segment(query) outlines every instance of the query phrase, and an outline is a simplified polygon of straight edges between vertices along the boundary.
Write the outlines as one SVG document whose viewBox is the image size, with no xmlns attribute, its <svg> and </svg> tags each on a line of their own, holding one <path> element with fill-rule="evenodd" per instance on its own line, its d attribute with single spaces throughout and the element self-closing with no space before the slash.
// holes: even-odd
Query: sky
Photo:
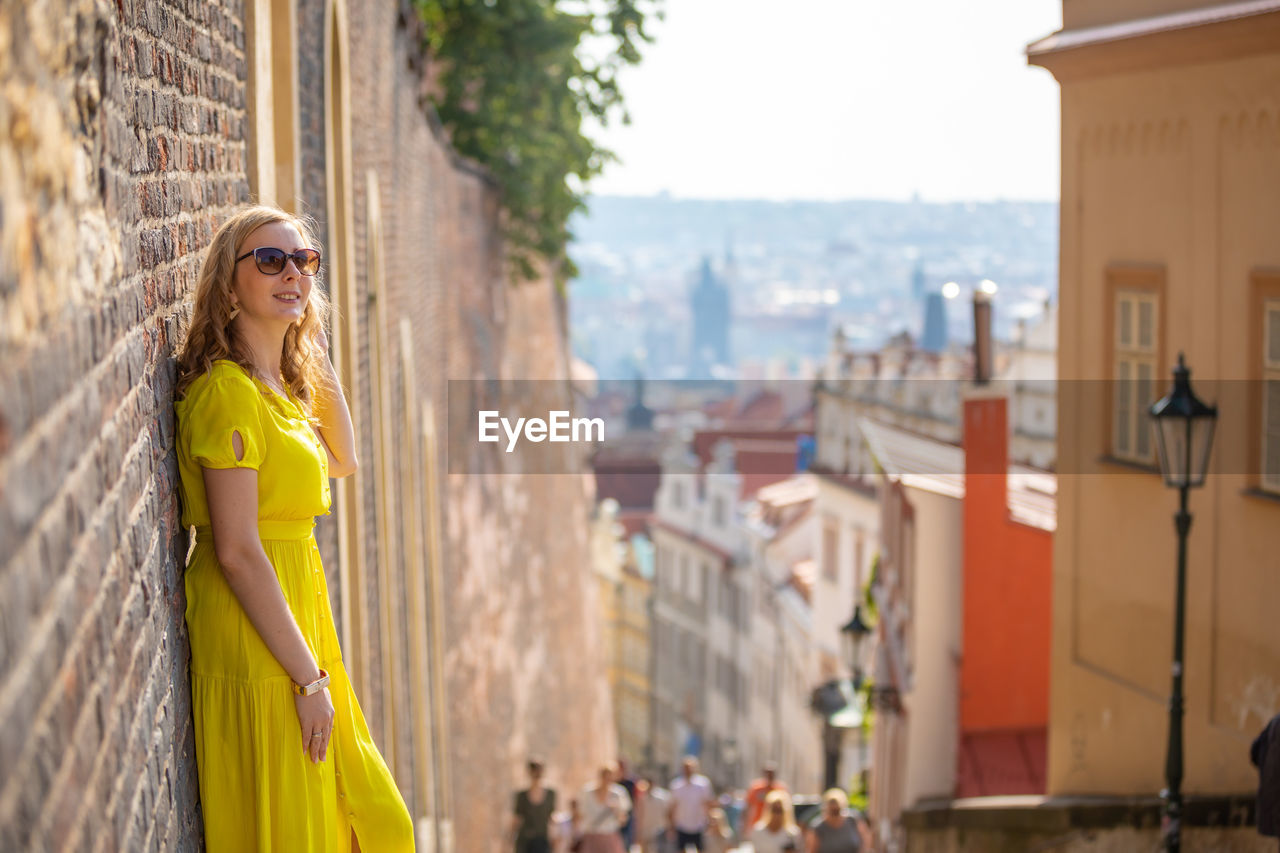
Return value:
<svg viewBox="0 0 1280 853">
<path fill-rule="evenodd" d="M 665 18 L 654 26 L 656 37 L 639 66 L 625 70 L 621 82 L 633 123 L 588 131 L 621 158 L 590 184 L 592 194 L 651 195 L 664 192 L 678 198 L 853 199 L 995 200 L 1057 200 L 1059 189 L 1059 89 L 1049 72 L 1026 64 L 1025 45 L 1061 28 L 1061 0 L 670 0 L 664 0 Z"/>
</svg>

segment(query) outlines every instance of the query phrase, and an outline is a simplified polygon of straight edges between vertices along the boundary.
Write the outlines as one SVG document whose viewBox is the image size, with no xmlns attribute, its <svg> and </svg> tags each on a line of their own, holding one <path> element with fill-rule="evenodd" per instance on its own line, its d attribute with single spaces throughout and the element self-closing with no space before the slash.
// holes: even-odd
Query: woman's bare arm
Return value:
<svg viewBox="0 0 1280 853">
<path fill-rule="evenodd" d="M 317 431 L 329 457 L 329 476 L 336 478 L 342 478 L 354 473 L 358 467 L 355 436 L 349 407 L 332 363 L 326 354 L 321 354 L 321 381 L 315 391 L 315 412 L 318 422 Z"/>
<path fill-rule="evenodd" d="M 307 685 L 320 677 L 319 666 L 307 644 L 288 605 L 273 568 L 265 553 L 258 532 L 257 471 L 251 468 L 223 469 L 204 468 L 203 477 L 210 511 L 214 550 L 226 581 L 268 649 L 294 682 Z M 327 689 L 305 697 L 295 696 L 304 748 L 314 761 L 324 760 L 332 728 L 333 708 Z M 237 432 L 233 438 L 237 456 L 244 452 Z M 312 733 L 319 733 L 322 737 L 312 738 Z"/>
</svg>

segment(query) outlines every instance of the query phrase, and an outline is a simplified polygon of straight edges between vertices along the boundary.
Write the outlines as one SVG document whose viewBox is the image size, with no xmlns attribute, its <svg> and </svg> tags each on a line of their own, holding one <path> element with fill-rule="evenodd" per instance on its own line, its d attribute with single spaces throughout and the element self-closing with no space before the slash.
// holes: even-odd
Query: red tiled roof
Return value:
<svg viewBox="0 0 1280 853">
<path fill-rule="evenodd" d="M 618 466 L 595 470 L 596 495 L 598 500 L 613 498 L 623 510 L 637 510 L 652 511 L 655 497 L 661 478 L 661 469 L 658 464 L 652 463 L 647 465 L 627 466 Z"/>
</svg>

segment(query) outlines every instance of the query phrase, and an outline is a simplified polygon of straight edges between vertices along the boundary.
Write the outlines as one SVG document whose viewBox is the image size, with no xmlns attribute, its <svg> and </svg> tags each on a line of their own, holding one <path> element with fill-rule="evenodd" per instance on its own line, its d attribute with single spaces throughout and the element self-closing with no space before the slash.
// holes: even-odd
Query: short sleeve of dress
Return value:
<svg viewBox="0 0 1280 853">
<path fill-rule="evenodd" d="M 189 437 L 190 457 L 201 467 L 214 469 L 237 468 L 259 468 L 263 460 L 264 444 L 261 422 L 261 393 L 248 377 L 218 376 L 212 378 L 189 399 L 185 415 L 185 431 Z M 238 432 L 241 436 L 243 451 L 241 458 L 237 458 L 232 436 Z"/>
</svg>

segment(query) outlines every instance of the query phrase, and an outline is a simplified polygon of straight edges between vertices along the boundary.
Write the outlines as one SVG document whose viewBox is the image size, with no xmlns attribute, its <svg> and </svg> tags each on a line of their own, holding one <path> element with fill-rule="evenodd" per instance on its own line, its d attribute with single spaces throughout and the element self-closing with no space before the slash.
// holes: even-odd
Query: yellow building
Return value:
<svg viewBox="0 0 1280 853">
<path fill-rule="evenodd" d="M 591 563 L 597 582 L 601 632 L 605 657 L 608 684 L 611 695 L 616 695 L 620 677 L 621 641 L 620 618 L 622 591 L 622 573 L 624 546 L 619 539 L 620 525 L 617 520 L 619 508 L 616 500 L 607 498 L 597 504 L 590 535 Z"/>
<path fill-rule="evenodd" d="M 1249 793 L 1258 782 L 1248 758 L 1249 741 L 1280 706 L 1280 635 L 1275 629 L 1280 588 L 1280 208 L 1280 2 L 1205 3 L 1194 0 L 1063 0 L 1063 30 L 1028 47 L 1029 61 L 1050 70 L 1061 84 L 1062 146 L 1058 447 L 1059 488 L 1055 564 L 1048 788 L 1050 794 L 1156 794 L 1164 785 L 1174 618 L 1176 537 L 1172 520 L 1178 498 L 1159 477 L 1146 407 L 1169 388 L 1171 367 L 1183 351 L 1196 392 L 1220 409 L 1209 482 L 1191 495 L 1186 617 L 1185 794 Z"/>
<path fill-rule="evenodd" d="M 634 767 L 650 758 L 650 627 L 649 608 L 653 579 L 653 550 L 648 539 L 639 533 L 627 540 L 625 526 L 618 521 L 619 506 L 616 500 L 608 498 L 599 502 L 592 525 L 592 565 L 597 580 L 602 634 L 606 656 L 607 676 L 617 735 L 617 753 Z"/>
<path fill-rule="evenodd" d="M 650 612 L 654 567 L 653 546 L 647 537 L 636 533 L 628 542 L 622 569 L 619 607 L 617 680 L 613 688 L 613 698 L 618 737 L 619 754 L 635 766 L 651 761 Z"/>
</svg>

